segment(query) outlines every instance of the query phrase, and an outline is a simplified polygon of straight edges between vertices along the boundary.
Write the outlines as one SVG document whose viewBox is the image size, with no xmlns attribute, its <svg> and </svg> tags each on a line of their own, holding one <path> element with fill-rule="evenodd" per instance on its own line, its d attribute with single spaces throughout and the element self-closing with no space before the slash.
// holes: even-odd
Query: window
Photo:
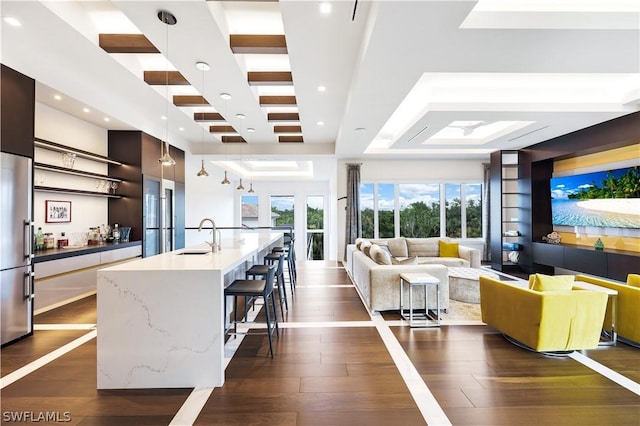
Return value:
<svg viewBox="0 0 640 426">
<path fill-rule="evenodd" d="M 435 237 L 443 235 L 453 238 L 482 238 L 482 185 L 478 183 L 465 184 L 455 183 L 404 183 L 398 184 L 386 183 L 382 184 L 362 183 L 361 190 L 362 237 L 367 238 L 390 238 L 396 236 L 395 226 L 396 216 L 398 221 L 399 236 L 413 238 Z M 394 192 L 397 188 L 398 202 L 396 207 Z"/>
<path fill-rule="evenodd" d="M 446 208 L 445 212 L 446 222 L 446 236 L 454 238 L 458 238 L 462 237 L 462 220 L 461 197 L 461 184 L 445 184 L 445 204 Z"/>
<path fill-rule="evenodd" d="M 378 238 L 393 238 L 395 235 L 395 227 L 394 214 L 395 210 L 394 193 L 394 184 L 385 184 L 377 184 L 378 193 L 377 199 L 378 221 Z"/>
<path fill-rule="evenodd" d="M 307 253 L 307 260 L 324 260 L 324 196 L 307 196 L 307 210 L 306 225 L 307 229 L 306 233 Z"/>
<path fill-rule="evenodd" d="M 272 216 L 272 226 L 285 225 L 294 225 L 294 196 L 271 196 L 270 200 Z"/>
<path fill-rule="evenodd" d="M 241 215 L 242 213 L 241 222 L 242 224 L 251 227 L 255 227 L 259 226 L 259 217 L 258 200 L 258 196 L 243 195 L 241 198 Z"/>
<path fill-rule="evenodd" d="M 440 235 L 440 189 L 438 184 L 399 184 L 400 236 L 405 237 L 414 238 L 431 237 Z"/>
<path fill-rule="evenodd" d="M 482 237 L 482 184 L 465 184 L 463 188 L 465 192 L 466 234 L 466 238 L 478 238 Z"/>
<path fill-rule="evenodd" d="M 369 183 L 367 184 L 361 184 L 360 191 L 360 206 L 361 212 L 362 234 L 362 238 L 374 238 L 374 184 Z"/>
</svg>

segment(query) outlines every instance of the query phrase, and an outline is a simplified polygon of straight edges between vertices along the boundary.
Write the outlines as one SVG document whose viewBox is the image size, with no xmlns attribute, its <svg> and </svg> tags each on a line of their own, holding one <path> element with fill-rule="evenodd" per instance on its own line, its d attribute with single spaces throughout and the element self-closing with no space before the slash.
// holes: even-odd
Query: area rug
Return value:
<svg viewBox="0 0 640 426">
<path fill-rule="evenodd" d="M 475 304 L 460 302 L 455 300 L 449 299 L 449 307 L 447 313 L 441 314 L 441 320 L 458 320 L 481 321 L 481 315 L 480 304 Z"/>
</svg>

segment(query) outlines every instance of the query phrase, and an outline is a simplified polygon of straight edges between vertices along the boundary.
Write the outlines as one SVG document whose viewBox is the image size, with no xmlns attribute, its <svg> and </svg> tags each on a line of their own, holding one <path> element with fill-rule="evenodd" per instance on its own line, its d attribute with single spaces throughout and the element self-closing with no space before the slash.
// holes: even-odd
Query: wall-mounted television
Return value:
<svg viewBox="0 0 640 426">
<path fill-rule="evenodd" d="M 560 226 L 576 226 L 626 228 L 640 229 L 640 176 L 638 166 L 570 176 L 556 177 L 551 179 L 551 190 L 552 224 Z"/>
</svg>

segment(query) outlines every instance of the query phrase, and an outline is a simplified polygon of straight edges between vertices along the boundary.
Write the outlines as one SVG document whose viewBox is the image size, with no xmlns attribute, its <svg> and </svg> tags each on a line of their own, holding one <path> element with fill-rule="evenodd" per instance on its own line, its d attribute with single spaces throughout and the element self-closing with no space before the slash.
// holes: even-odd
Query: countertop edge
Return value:
<svg viewBox="0 0 640 426">
<path fill-rule="evenodd" d="M 33 263 L 38 263 L 55 260 L 90 254 L 138 246 L 142 246 L 142 241 L 130 241 L 132 242 L 120 243 L 110 243 L 94 246 L 85 246 L 80 248 L 62 249 L 50 249 L 42 252 L 38 252 L 33 259 Z"/>
</svg>

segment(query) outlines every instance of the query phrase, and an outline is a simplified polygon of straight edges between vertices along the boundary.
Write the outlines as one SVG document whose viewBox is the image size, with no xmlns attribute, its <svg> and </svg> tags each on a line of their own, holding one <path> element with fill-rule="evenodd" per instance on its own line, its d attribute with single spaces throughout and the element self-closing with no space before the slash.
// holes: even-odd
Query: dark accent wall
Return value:
<svg viewBox="0 0 640 426">
<path fill-rule="evenodd" d="M 5 65 L 0 65 L 0 149 L 5 152 L 32 158 L 34 157 L 35 99 L 35 81 Z"/>
<path fill-rule="evenodd" d="M 564 245 L 555 247 L 541 243 L 543 237 L 553 230 L 551 215 L 550 180 L 552 176 L 554 161 L 591 154 L 640 143 L 640 111 L 531 146 L 521 151 L 521 192 L 528 192 L 531 206 L 528 223 L 531 229 L 527 231 L 530 237 L 525 240 L 525 249 L 521 255 L 521 267 L 527 272 L 550 272 L 553 266 L 625 281 L 628 273 L 638 272 L 639 254 L 609 250 L 605 252 L 596 252 L 590 247 L 574 245 Z"/>
</svg>

